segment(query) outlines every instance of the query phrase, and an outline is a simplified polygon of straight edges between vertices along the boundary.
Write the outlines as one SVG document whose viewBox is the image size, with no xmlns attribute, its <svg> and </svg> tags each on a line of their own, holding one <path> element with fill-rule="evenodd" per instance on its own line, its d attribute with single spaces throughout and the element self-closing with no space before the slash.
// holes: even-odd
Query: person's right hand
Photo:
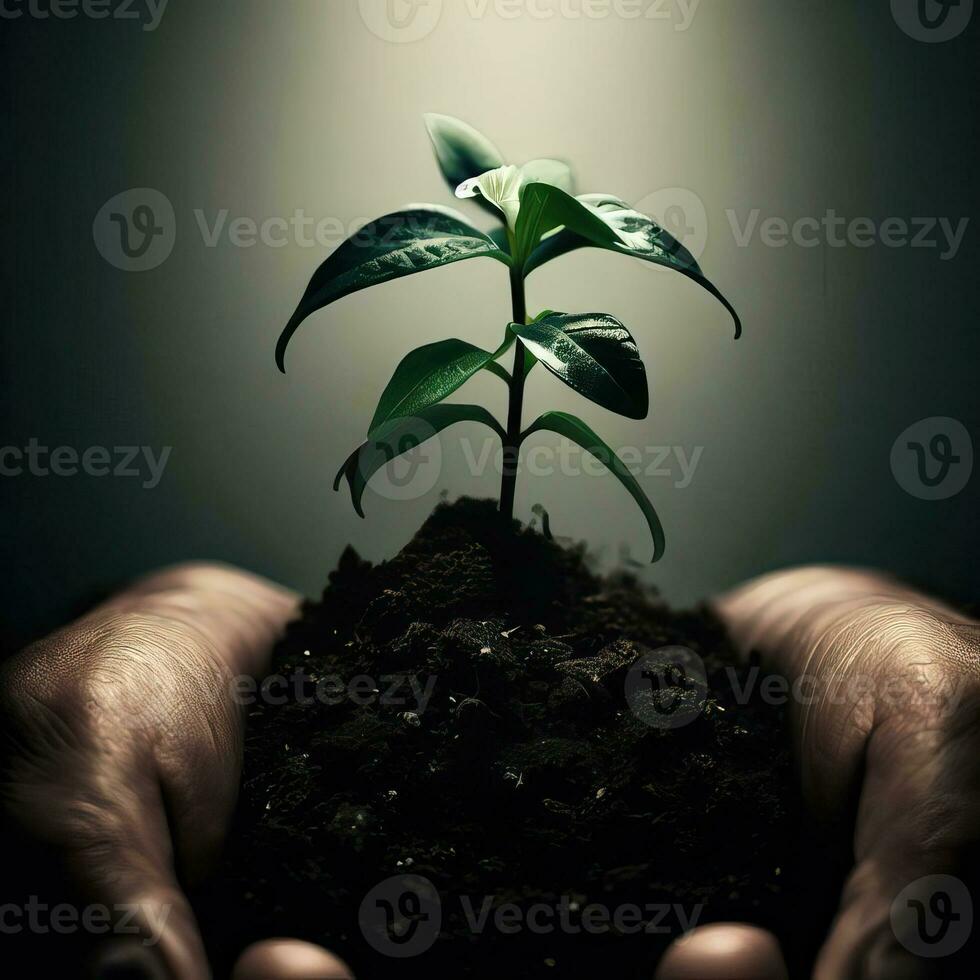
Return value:
<svg viewBox="0 0 980 980">
<path fill-rule="evenodd" d="M 716 600 L 715 607 L 743 655 L 758 650 L 766 667 L 802 685 L 805 696 L 791 709 L 791 723 L 805 796 L 818 814 L 831 820 L 843 820 L 855 790 L 859 799 L 853 834 L 853 868 L 814 971 L 814 980 L 903 980 L 945 973 L 942 959 L 917 956 L 896 936 L 891 914 L 893 902 L 911 884 L 931 875 L 958 875 L 962 860 L 980 841 L 980 623 L 879 573 L 832 567 L 806 567 L 764 576 Z M 775 980 L 787 975 L 774 937 L 740 924 L 705 926 L 677 941 L 660 964 L 657 980 Z M 915 926 L 911 912 L 902 916 L 903 929 Z M 962 913 L 969 911 L 957 895 L 952 897 Z M 912 900 L 930 902 L 925 892 Z"/>
</svg>

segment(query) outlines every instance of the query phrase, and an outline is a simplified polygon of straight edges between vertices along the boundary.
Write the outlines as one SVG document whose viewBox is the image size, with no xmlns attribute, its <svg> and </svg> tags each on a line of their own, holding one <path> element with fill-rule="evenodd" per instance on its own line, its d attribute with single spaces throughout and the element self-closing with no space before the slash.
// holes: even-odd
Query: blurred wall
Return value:
<svg viewBox="0 0 980 980">
<path fill-rule="evenodd" d="M 109 16 L 42 16 L 24 0 L 0 0 L 4 153 L 0 447 L 96 448 L 147 447 L 131 475 L 0 475 L 3 645 L 8 650 L 58 623 L 89 597 L 138 572 L 188 557 L 223 558 L 314 593 L 348 541 L 372 560 L 390 556 L 408 540 L 442 492 L 496 494 L 495 470 L 469 475 L 482 432 L 458 427 L 445 437 L 430 491 L 400 503 L 368 491 L 365 522 L 330 487 L 336 468 L 362 437 L 381 388 L 409 348 L 452 335 L 494 346 L 510 313 L 505 270 L 491 261 L 468 262 L 354 295 L 310 319 L 293 339 L 285 377 L 273 365 L 273 344 L 314 268 L 350 230 L 409 201 L 452 202 L 432 159 L 420 114 L 431 109 L 461 116 L 489 134 L 514 162 L 551 154 L 574 162 L 581 191 L 609 191 L 655 210 L 700 250 L 704 269 L 741 311 L 746 335 L 735 344 L 725 312 L 690 281 L 625 258 L 585 249 L 538 272 L 529 281 L 529 308 L 610 311 L 633 329 L 650 372 L 653 411 L 639 424 L 589 405 L 541 370 L 531 377 L 526 418 L 547 408 L 579 412 L 613 445 L 635 447 L 669 538 L 666 558 L 644 573 L 673 600 L 687 603 L 763 570 L 802 561 L 859 561 L 887 568 L 960 600 L 978 597 L 980 528 L 969 444 L 979 431 L 976 182 L 979 14 L 962 4 L 943 41 L 916 26 L 912 0 L 814 3 L 792 0 L 430 0 L 415 7 L 401 0 L 311 0 L 110 4 Z M 607 562 L 650 554 L 642 518 L 614 479 L 562 474 L 524 477 L 517 488 L 520 516 L 543 503 L 557 534 L 585 538 Z M 160 231 L 144 256 L 124 256 L 104 206 L 118 194 L 143 188 L 116 203 L 127 212 L 148 201 Z M 933 435 L 949 435 L 949 478 L 936 489 L 917 479 L 910 440 L 928 447 Z M 459 394 L 503 412 L 503 387 L 488 375 Z M 281 220 L 257 237 L 234 219 Z"/>
</svg>

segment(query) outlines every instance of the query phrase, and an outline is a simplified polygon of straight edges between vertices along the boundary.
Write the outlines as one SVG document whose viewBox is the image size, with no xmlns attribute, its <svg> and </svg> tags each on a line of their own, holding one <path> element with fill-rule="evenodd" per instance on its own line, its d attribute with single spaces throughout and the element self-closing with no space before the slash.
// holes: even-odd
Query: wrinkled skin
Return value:
<svg viewBox="0 0 980 980">
<path fill-rule="evenodd" d="M 233 677 L 262 674 L 276 638 L 296 610 L 297 596 L 256 577 L 222 566 L 185 565 L 153 575 L 7 662 L 0 673 L 0 700 L 9 760 L 1 785 L 6 815 L 64 864 L 84 899 L 106 905 L 139 904 L 145 930 L 161 937 L 155 946 L 117 940 L 103 946 L 94 970 L 120 963 L 149 975 L 194 980 L 210 976 L 199 933 L 179 882 L 194 882 L 212 866 L 234 807 L 242 757 L 243 714 L 231 695 Z M 816 812 L 832 820 L 847 820 L 855 793 L 859 801 L 853 836 L 855 864 L 813 976 L 818 980 L 891 980 L 926 976 L 927 962 L 911 955 L 895 939 L 888 918 L 892 900 L 909 882 L 928 874 L 957 872 L 959 857 L 980 835 L 980 626 L 936 601 L 872 572 L 814 567 L 767 575 L 715 601 L 740 651 L 759 650 L 766 668 L 809 683 L 791 715 L 803 786 Z M 786 974 L 775 939 L 752 927 L 730 924 L 698 928 L 672 946 L 658 971 L 659 980 L 785 978 Z M 349 977 L 343 963 L 316 947 L 283 938 L 246 949 L 235 969 L 235 980 Z"/>
</svg>

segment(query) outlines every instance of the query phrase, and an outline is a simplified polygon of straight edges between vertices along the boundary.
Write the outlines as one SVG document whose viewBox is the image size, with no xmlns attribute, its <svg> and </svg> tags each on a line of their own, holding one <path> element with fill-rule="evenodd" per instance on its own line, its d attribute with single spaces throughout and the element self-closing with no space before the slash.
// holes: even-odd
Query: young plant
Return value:
<svg viewBox="0 0 980 980">
<path fill-rule="evenodd" d="M 286 346 L 299 325 L 312 313 L 353 292 L 411 274 L 478 257 L 490 257 L 508 268 L 513 313 L 499 347 L 491 352 L 455 338 L 420 347 L 402 359 L 382 395 L 363 444 L 352 453 L 336 476 L 335 490 L 346 477 L 356 512 L 363 517 L 361 499 L 370 477 L 392 459 L 459 421 L 477 421 L 498 434 L 504 450 L 499 509 L 512 517 L 520 445 L 532 434 L 547 429 L 576 443 L 597 458 L 622 483 L 641 509 L 653 536 L 655 562 L 664 552 L 665 536 L 654 507 L 616 453 L 582 420 L 564 412 L 547 412 L 523 429 L 522 408 L 526 378 L 537 363 L 587 399 L 631 419 L 644 419 L 648 412 L 648 380 L 633 337 L 624 325 L 609 314 L 544 312 L 527 317 L 524 280 L 540 266 L 575 249 L 592 245 L 679 271 L 707 290 L 723 304 L 734 319 L 736 340 L 742 329 L 734 308 L 704 276 L 692 254 L 654 221 L 611 194 L 575 195 L 570 168 L 559 160 L 539 159 L 520 166 L 506 165 L 494 145 L 469 125 L 447 115 L 429 114 L 424 117 L 443 174 L 458 198 L 472 198 L 504 223 L 488 235 L 471 226 L 459 211 L 438 205 L 416 204 L 376 220 L 339 246 L 315 272 L 297 308 L 279 338 L 275 359 L 283 372 Z M 445 399 L 481 369 L 491 372 L 508 386 L 510 403 L 504 427 L 486 409 L 475 405 L 445 403 Z M 497 361 L 513 347 L 513 369 L 509 372 Z"/>
</svg>

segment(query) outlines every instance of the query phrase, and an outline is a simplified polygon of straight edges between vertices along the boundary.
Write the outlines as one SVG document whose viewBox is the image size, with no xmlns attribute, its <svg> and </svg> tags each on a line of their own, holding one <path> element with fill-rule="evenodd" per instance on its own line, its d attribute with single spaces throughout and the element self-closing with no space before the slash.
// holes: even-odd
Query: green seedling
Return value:
<svg viewBox="0 0 980 980">
<path fill-rule="evenodd" d="M 649 404 L 646 372 L 632 334 L 610 314 L 543 312 L 529 319 L 526 308 L 525 279 L 546 263 L 581 247 L 592 246 L 630 256 L 680 272 L 714 295 L 734 318 L 736 339 L 742 328 L 734 308 L 706 278 L 689 251 L 659 225 L 612 194 L 575 195 L 570 168 L 559 160 L 540 159 L 521 166 L 505 165 L 495 146 L 471 126 L 446 115 L 428 114 L 425 119 L 442 173 L 459 198 L 473 198 L 503 224 L 487 234 L 472 226 L 461 212 L 438 205 L 413 205 L 372 222 L 342 244 L 317 269 L 277 345 L 276 360 L 282 371 L 287 344 L 300 324 L 314 312 L 358 290 L 467 259 L 488 257 L 508 268 L 513 317 L 498 348 L 490 352 L 455 338 L 419 347 L 402 359 L 381 397 L 364 441 L 348 458 L 337 475 L 335 490 L 346 477 L 356 512 L 363 517 L 362 495 L 372 475 L 394 458 L 459 421 L 482 422 L 500 437 L 504 453 L 499 511 L 512 517 L 520 446 L 532 434 L 548 429 L 574 442 L 597 458 L 623 485 L 641 509 L 653 536 L 655 562 L 664 552 L 664 531 L 653 506 L 618 455 L 581 419 L 563 412 L 546 412 L 525 428 L 521 423 L 526 378 L 537 363 L 574 390 L 599 405 L 633 420 L 647 417 Z M 445 403 L 445 399 L 479 371 L 490 371 L 509 387 L 507 422 L 503 426 L 483 406 Z M 513 346 L 513 366 L 509 372 L 498 362 Z"/>
</svg>

